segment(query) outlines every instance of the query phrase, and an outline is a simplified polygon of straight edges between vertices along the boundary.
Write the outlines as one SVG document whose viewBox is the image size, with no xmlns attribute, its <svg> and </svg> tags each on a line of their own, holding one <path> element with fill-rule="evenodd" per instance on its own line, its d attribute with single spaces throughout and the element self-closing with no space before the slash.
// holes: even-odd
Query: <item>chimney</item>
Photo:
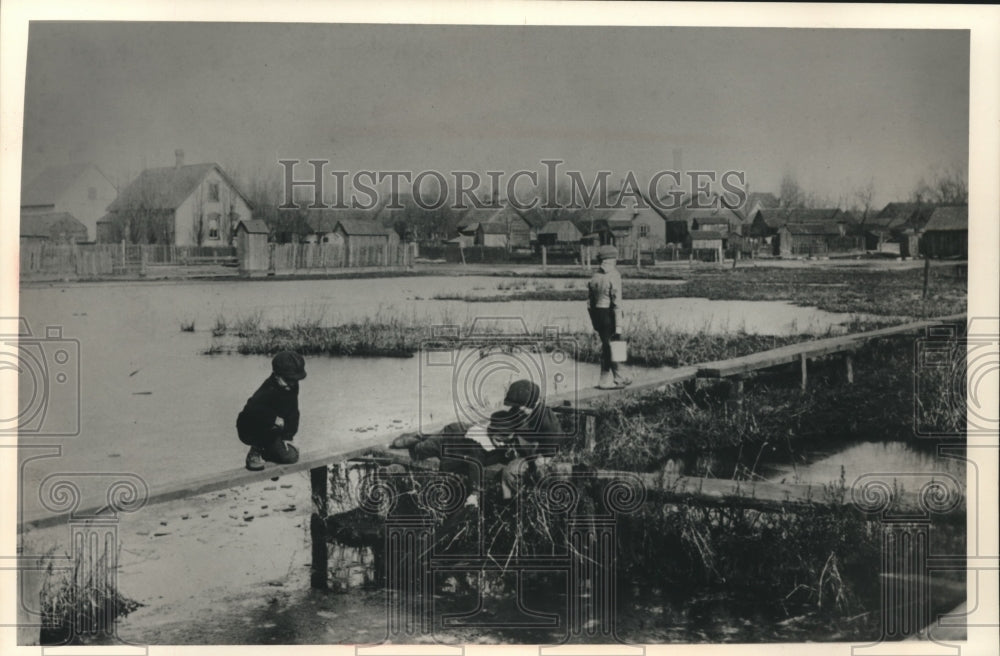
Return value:
<svg viewBox="0 0 1000 656">
<path fill-rule="evenodd" d="M 184 158 L 184 151 L 181 149 L 175 149 L 175 168 L 179 168 L 183 166 Z"/>
</svg>

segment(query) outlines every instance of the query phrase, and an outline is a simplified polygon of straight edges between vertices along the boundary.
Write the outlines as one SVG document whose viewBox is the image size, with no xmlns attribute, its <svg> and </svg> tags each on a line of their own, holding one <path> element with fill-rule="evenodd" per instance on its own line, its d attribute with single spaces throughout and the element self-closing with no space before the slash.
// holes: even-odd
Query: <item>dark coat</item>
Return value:
<svg viewBox="0 0 1000 656">
<path fill-rule="evenodd" d="M 236 426 L 242 441 L 249 443 L 247 439 L 255 441 L 268 435 L 273 435 L 276 420 L 279 416 L 284 422 L 280 437 L 285 440 L 291 440 L 297 432 L 300 418 L 298 406 L 298 382 L 289 382 L 289 389 L 282 388 L 273 375 L 268 377 L 248 400 L 237 418 Z"/>
</svg>

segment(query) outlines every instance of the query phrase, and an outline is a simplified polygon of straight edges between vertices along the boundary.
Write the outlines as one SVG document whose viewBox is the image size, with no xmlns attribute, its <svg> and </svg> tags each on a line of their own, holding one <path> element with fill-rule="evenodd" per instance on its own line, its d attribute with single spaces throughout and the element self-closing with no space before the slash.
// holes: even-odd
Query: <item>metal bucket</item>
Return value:
<svg viewBox="0 0 1000 656">
<path fill-rule="evenodd" d="M 611 361 L 617 363 L 623 363 L 627 361 L 627 342 L 623 340 L 610 340 L 611 354 Z"/>
</svg>

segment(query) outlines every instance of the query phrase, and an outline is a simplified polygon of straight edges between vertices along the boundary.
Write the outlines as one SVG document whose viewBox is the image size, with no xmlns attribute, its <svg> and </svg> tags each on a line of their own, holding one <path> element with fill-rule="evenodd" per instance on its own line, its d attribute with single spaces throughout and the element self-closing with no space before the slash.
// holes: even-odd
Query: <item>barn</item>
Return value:
<svg viewBox="0 0 1000 656">
<path fill-rule="evenodd" d="M 968 257 L 968 205 L 956 205 L 954 206 L 940 206 L 935 209 L 923 229 L 923 233 L 920 239 L 920 249 L 922 254 L 927 257 Z"/>
</svg>

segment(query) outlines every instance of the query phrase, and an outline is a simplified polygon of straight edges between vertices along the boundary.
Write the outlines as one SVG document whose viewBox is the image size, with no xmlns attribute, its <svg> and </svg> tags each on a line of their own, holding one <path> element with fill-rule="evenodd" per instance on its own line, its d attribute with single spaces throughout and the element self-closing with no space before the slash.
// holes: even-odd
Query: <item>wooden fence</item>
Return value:
<svg viewBox="0 0 1000 656">
<path fill-rule="evenodd" d="M 118 272 L 121 266 L 121 246 L 100 244 L 79 246 L 70 244 L 54 244 L 43 242 L 28 242 L 22 240 L 20 248 L 20 274 L 52 274 L 87 277 L 113 274 Z"/>
<path fill-rule="evenodd" d="M 54 244 L 49 242 L 30 240 L 20 240 L 20 271 L 22 275 L 51 275 L 91 277 L 143 272 L 146 267 L 162 265 L 183 266 L 199 264 L 221 264 L 235 261 L 236 249 L 229 247 L 209 247 L 125 244 Z"/>
<path fill-rule="evenodd" d="M 407 267 L 413 263 L 413 249 L 408 243 L 388 242 L 381 244 L 368 244 L 347 246 L 341 243 L 304 243 L 270 244 L 270 269 L 279 274 L 294 271 L 303 271 L 350 267 Z"/>
</svg>

